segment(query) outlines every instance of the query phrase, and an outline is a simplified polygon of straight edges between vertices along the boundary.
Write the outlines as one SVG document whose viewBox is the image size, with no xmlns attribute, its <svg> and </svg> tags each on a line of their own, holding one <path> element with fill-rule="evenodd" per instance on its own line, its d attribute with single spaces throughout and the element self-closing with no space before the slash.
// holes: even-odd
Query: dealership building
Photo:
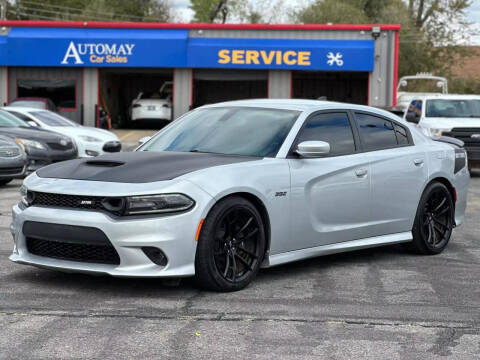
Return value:
<svg viewBox="0 0 480 360">
<path fill-rule="evenodd" d="M 380 106 L 395 106 L 398 61 L 399 25 L 276 25 L 254 24 L 186 24 L 88 22 L 12 21 L 0 21 L 0 102 L 5 105 L 19 97 L 48 97 L 56 104 L 60 113 L 77 122 L 92 126 L 97 123 L 99 106 L 104 107 L 114 120 L 122 124 L 128 124 L 128 112 L 132 101 L 140 93 L 156 92 L 165 82 L 172 82 L 173 118 L 177 117 L 195 107 L 214 102 L 250 98 L 293 98 L 322 99 Z"/>
</svg>

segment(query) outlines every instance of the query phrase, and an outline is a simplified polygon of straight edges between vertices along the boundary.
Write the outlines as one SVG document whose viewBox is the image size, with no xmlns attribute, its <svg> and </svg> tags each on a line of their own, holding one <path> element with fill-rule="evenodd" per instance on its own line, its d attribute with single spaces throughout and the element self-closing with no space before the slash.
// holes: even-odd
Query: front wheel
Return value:
<svg viewBox="0 0 480 360">
<path fill-rule="evenodd" d="M 234 291 L 242 289 L 254 279 L 262 262 L 266 244 L 264 226 L 261 215 L 252 203 L 241 197 L 233 196 L 220 201 L 214 206 L 205 220 L 198 241 L 195 263 L 196 283 L 203 288 L 216 291 Z"/>
<path fill-rule="evenodd" d="M 429 184 L 422 195 L 417 211 L 414 225 L 412 230 L 413 236 L 413 241 L 411 244 L 412 250 L 421 254 L 439 254 L 445 249 L 450 239 L 454 225 L 454 206 L 451 193 L 446 186 L 438 182 L 434 182 Z"/>
</svg>

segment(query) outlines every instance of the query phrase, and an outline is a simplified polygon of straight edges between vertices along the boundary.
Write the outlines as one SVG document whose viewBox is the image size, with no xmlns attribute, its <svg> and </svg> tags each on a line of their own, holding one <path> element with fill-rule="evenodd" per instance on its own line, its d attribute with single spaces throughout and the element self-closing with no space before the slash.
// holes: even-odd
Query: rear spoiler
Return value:
<svg viewBox="0 0 480 360">
<path fill-rule="evenodd" d="M 446 143 L 457 146 L 457 147 L 462 148 L 464 147 L 464 142 L 458 139 L 451 137 L 445 136 L 442 136 L 438 137 L 433 137 L 432 139 L 435 141 L 437 141 Z"/>
</svg>

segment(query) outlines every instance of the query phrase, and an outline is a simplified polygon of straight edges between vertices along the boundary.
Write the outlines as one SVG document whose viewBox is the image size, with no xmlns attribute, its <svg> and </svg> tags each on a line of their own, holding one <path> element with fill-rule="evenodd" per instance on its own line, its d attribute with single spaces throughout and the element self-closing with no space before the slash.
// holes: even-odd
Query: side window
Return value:
<svg viewBox="0 0 480 360">
<path fill-rule="evenodd" d="M 10 113 L 16 117 L 28 123 L 33 123 L 34 121 L 32 119 L 25 115 L 21 113 L 14 111 L 9 110 Z"/>
<path fill-rule="evenodd" d="M 408 135 L 407 134 L 407 130 L 403 127 L 399 125 L 395 124 L 394 123 L 395 135 L 396 133 L 397 143 L 400 145 L 408 145 L 409 143 Z"/>
<path fill-rule="evenodd" d="M 422 112 L 422 108 L 423 104 L 422 100 L 412 100 L 407 110 L 406 119 L 409 121 L 415 120 L 417 124 L 420 120 Z"/>
<path fill-rule="evenodd" d="M 330 152 L 331 155 L 342 155 L 355 152 L 355 144 L 351 125 L 347 113 L 338 112 L 340 113 L 323 113 L 317 114 L 308 120 L 299 137 L 297 143 L 305 141 L 324 141 L 329 143 L 331 151 Z"/>
<path fill-rule="evenodd" d="M 356 113 L 356 119 L 358 124 L 361 137 L 366 151 L 383 149 L 395 147 L 397 146 L 397 139 L 393 124 L 391 121 L 371 115 L 362 113 Z"/>
</svg>

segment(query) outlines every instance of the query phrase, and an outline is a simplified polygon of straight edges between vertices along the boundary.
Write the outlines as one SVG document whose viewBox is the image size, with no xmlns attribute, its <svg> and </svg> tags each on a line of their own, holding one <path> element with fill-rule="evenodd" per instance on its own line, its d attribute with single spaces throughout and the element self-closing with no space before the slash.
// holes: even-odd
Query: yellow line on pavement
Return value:
<svg viewBox="0 0 480 360">
<path fill-rule="evenodd" d="M 135 131 L 131 131 L 127 133 L 121 137 L 120 136 L 120 141 L 122 141 L 129 137 L 130 136 L 135 133 Z"/>
</svg>

